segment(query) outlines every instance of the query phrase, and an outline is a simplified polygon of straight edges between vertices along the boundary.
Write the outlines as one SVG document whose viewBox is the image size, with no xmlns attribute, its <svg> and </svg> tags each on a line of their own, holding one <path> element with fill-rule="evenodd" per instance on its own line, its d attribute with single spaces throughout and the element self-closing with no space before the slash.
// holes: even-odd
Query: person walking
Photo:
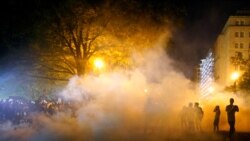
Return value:
<svg viewBox="0 0 250 141">
<path fill-rule="evenodd" d="M 213 112 L 215 112 L 214 123 L 213 121 L 214 128 L 214 132 L 218 132 L 219 130 L 219 125 L 221 110 L 220 112 L 220 107 L 217 105 L 214 110 Z"/>
<path fill-rule="evenodd" d="M 239 112 L 239 109 L 237 105 L 233 105 L 234 101 L 234 99 L 232 98 L 230 98 L 230 104 L 226 106 L 227 117 L 230 128 L 229 133 L 229 137 L 231 141 L 232 139 L 232 137 L 235 132 L 235 112 Z"/>
</svg>

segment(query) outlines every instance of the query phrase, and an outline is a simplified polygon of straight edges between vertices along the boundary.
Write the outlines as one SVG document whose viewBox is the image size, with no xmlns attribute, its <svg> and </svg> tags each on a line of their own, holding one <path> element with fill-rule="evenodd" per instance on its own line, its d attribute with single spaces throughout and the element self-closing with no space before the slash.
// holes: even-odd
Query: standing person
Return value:
<svg viewBox="0 0 250 141">
<path fill-rule="evenodd" d="M 195 114 L 194 112 L 195 116 L 194 114 L 195 122 L 195 128 L 197 131 L 201 131 L 201 122 L 203 118 L 204 113 L 201 107 L 200 107 L 198 102 L 196 102 L 194 106 Z"/>
<path fill-rule="evenodd" d="M 215 112 L 214 123 L 213 122 L 214 128 L 214 132 L 218 132 L 219 130 L 219 123 L 221 111 L 220 112 L 220 107 L 217 105 L 214 110 L 213 112 Z"/>
<path fill-rule="evenodd" d="M 195 113 L 193 105 L 194 104 L 190 102 L 187 108 L 187 116 L 186 114 L 187 118 L 187 127 L 189 131 L 189 132 L 193 132 L 195 129 L 194 123 L 195 125 L 194 121 L 194 117 Z"/>
<path fill-rule="evenodd" d="M 188 112 L 187 114 L 188 111 L 186 110 L 188 110 L 186 106 L 183 106 L 183 107 L 180 114 L 181 124 L 181 126 L 183 130 L 187 130 L 188 124 L 188 120 L 187 116 Z"/>
<path fill-rule="evenodd" d="M 227 105 L 226 108 L 227 115 L 228 121 L 230 128 L 229 134 L 229 138 L 232 139 L 232 137 L 235 132 L 235 112 L 239 112 L 239 109 L 237 105 L 233 105 L 234 101 L 234 99 L 232 98 L 230 98 L 230 105 Z"/>
</svg>

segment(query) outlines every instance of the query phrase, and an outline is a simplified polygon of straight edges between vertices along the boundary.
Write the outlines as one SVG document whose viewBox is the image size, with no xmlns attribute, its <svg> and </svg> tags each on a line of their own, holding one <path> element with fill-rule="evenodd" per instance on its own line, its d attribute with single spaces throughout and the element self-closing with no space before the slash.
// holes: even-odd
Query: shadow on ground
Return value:
<svg viewBox="0 0 250 141">
<path fill-rule="evenodd" d="M 217 133 L 209 132 L 191 133 L 180 133 L 182 134 L 172 132 L 170 133 L 165 133 L 161 134 L 157 133 L 141 134 L 131 134 L 127 136 L 124 138 L 119 138 L 120 141 L 162 141 L 250 141 L 250 132 L 236 132 L 232 140 L 229 139 L 227 131 L 221 131 Z M 109 137 L 105 139 L 103 137 L 102 139 L 110 141 L 112 140 L 116 140 L 117 138 L 113 136 L 114 137 L 109 136 Z"/>
<path fill-rule="evenodd" d="M 234 135 L 233 139 L 231 140 L 236 141 L 249 141 L 250 139 L 250 132 L 236 132 Z M 229 140 L 228 136 L 228 132 L 226 131 L 222 131 L 217 134 L 223 137 L 223 141 L 228 141 Z"/>
</svg>

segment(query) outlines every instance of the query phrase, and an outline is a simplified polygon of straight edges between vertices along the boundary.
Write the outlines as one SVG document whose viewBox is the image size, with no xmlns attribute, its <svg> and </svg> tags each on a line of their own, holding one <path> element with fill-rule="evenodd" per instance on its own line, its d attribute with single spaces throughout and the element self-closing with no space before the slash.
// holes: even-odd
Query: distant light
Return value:
<svg viewBox="0 0 250 141">
<path fill-rule="evenodd" d="M 233 72 L 231 76 L 231 79 L 235 81 L 236 80 L 238 79 L 240 75 L 239 72 Z"/>
<path fill-rule="evenodd" d="M 148 91 L 148 89 L 144 89 L 144 92 L 147 93 Z"/>
<path fill-rule="evenodd" d="M 98 58 L 94 60 L 94 64 L 96 68 L 101 69 L 104 67 L 104 63 L 102 59 Z"/>
<path fill-rule="evenodd" d="M 214 88 L 213 87 L 209 87 L 208 91 L 211 93 L 215 92 L 214 91 Z"/>
</svg>

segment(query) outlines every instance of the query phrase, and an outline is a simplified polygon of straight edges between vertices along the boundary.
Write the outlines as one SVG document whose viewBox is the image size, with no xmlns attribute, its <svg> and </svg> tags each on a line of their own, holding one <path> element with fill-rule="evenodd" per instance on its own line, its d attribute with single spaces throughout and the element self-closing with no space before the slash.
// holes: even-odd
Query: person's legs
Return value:
<svg viewBox="0 0 250 141">
<path fill-rule="evenodd" d="M 214 132 L 218 132 L 219 130 L 219 121 L 220 120 L 216 119 L 214 121 Z"/>
<path fill-rule="evenodd" d="M 213 126 L 214 124 L 214 132 L 216 132 L 217 126 L 215 122 L 214 122 Z"/>
<path fill-rule="evenodd" d="M 235 131 L 235 121 L 230 121 L 229 123 L 230 127 L 229 135 L 230 139 L 233 135 Z"/>
</svg>

